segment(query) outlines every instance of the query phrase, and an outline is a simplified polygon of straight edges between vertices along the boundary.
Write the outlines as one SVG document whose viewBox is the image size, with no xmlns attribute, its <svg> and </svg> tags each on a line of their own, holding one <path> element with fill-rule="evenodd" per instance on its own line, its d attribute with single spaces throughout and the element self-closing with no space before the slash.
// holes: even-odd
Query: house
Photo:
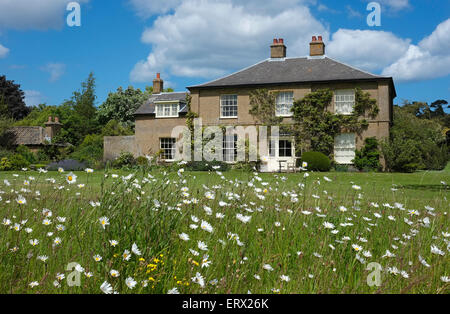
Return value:
<svg viewBox="0 0 450 314">
<path fill-rule="evenodd" d="M 320 36 L 313 36 L 310 45 L 310 55 L 305 57 L 291 58 L 286 57 L 287 48 L 283 39 L 275 39 L 270 47 L 270 58 L 232 74 L 204 84 L 187 87 L 191 98 L 190 109 L 200 117 L 204 126 L 249 126 L 258 124 L 255 117 L 250 114 L 250 92 L 256 89 L 264 88 L 276 93 L 276 115 L 282 117 L 284 124 L 293 123 L 291 109 L 295 99 L 300 99 L 310 92 L 320 89 L 327 88 L 333 91 L 334 97 L 329 110 L 342 114 L 351 114 L 355 101 L 355 88 L 358 87 L 378 101 L 379 113 L 375 119 L 369 121 L 369 127 L 359 135 L 352 133 L 343 133 L 335 138 L 334 160 L 339 164 L 350 164 L 355 155 L 355 149 L 361 148 L 366 137 L 387 138 L 393 117 L 393 100 L 396 96 L 395 86 L 392 78 L 375 75 L 358 69 L 327 57 L 325 53 L 325 44 Z M 171 137 L 171 132 L 174 127 L 186 124 L 186 93 L 162 93 L 163 82 L 158 74 L 154 82 L 154 95 L 136 111 L 136 134 L 133 139 L 129 139 L 133 146 L 131 151 L 136 155 L 142 155 L 150 152 L 154 153 L 161 150 L 163 159 L 170 161 L 174 159 L 176 139 Z M 292 136 L 285 134 L 270 150 L 269 156 L 264 157 L 263 171 L 277 171 L 281 162 L 292 163 L 295 159 L 295 143 Z M 223 150 L 225 162 L 234 162 L 236 157 L 236 137 L 225 136 Z M 114 146 L 120 139 L 105 138 L 105 159 L 117 156 L 118 151 Z"/>
<path fill-rule="evenodd" d="M 36 152 L 42 148 L 46 145 L 68 146 L 64 144 L 60 144 L 52 143 L 53 138 L 58 134 L 61 129 L 62 125 L 59 121 L 59 117 L 55 117 L 53 121 L 52 116 L 50 116 L 44 127 L 36 126 L 24 126 L 14 127 L 9 129 L 9 133 L 13 142 L 13 145 L 17 146 L 22 145 L 27 146 L 32 152 Z"/>
</svg>

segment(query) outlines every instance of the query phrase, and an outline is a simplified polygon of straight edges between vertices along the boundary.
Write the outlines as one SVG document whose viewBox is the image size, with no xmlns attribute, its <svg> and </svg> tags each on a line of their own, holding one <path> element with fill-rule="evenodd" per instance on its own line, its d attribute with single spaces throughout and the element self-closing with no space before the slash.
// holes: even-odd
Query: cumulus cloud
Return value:
<svg viewBox="0 0 450 314">
<path fill-rule="evenodd" d="M 331 57 L 343 62 L 349 63 L 354 66 L 369 71 L 380 70 L 396 61 L 406 53 L 409 47 L 410 41 L 400 38 L 389 32 L 368 30 L 358 30 L 340 29 L 332 35 L 332 39 L 327 48 L 327 54 Z"/>
<path fill-rule="evenodd" d="M 38 30 L 57 29 L 63 26 L 67 14 L 66 7 L 71 0 L 41 0 L 37 1 L 23 0 L 0 0 L 0 29 L 14 29 L 25 30 L 34 29 Z M 79 3 L 85 3 L 90 0 L 78 0 Z"/>
<path fill-rule="evenodd" d="M 409 0 L 377 0 L 382 6 L 384 5 L 395 11 L 401 10 L 404 9 L 409 8 L 410 6 Z"/>
<path fill-rule="evenodd" d="M 49 63 L 42 67 L 41 66 L 41 70 L 50 74 L 50 78 L 49 79 L 50 82 L 54 82 L 56 81 L 65 73 L 66 65 L 61 63 Z"/>
<path fill-rule="evenodd" d="M 269 46 L 273 38 L 283 37 L 288 45 L 288 56 L 307 55 L 309 47 L 306 43 L 310 41 L 312 35 L 323 35 L 326 40 L 329 36 L 328 30 L 312 16 L 308 7 L 299 3 L 305 1 L 291 0 L 282 0 L 283 3 L 298 4 L 293 6 L 262 2 L 254 0 L 245 1 L 219 0 L 186 0 L 181 3 L 169 14 L 158 17 L 152 26 L 143 32 L 142 41 L 152 46 L 152 51 L 145 60 L 142 60 L 136 64 L 130 75 L 132 81 L 143 82 L 150 81 L 154 78 L 155 72 L 160 72 L 164 75 L 211 78 L 219 76 L 229 72 L 252 64 L 269 57 Z"/>
<path fill-rule="evenodd" d="M 392 76 L 399 81 L 415 81 L 443 77 L 450 74 L 450 19 L 447 20 L 438 25 L 434 32 L 425 38 L 417 45 L 410 45 L 406 53 L 395 62 L 383 70 L 383 75 Z"/>
<path fill-rule="evenodd" d="M 25 102 L 27 106 L 36 106 L 42 103 L 44 97 L 41 93 L 41 92 L 34 90 L 26 90 L 24 91 L 25 97 Z"/>
<path fill-rule="evenodd" d="M 4 58 L 8 55 L 10 50 L 2 45 L 0 43 L 0 59 L 3 58 Z"/>
</svg>

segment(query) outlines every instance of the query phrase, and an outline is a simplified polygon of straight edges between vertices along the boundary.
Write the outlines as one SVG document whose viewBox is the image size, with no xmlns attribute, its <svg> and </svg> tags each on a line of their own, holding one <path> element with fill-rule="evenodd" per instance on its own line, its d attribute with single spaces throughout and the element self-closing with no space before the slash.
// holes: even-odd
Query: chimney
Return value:
<svg viewBox="0 0 450 314">
<path fill-rule="evenodd" d="M 53 123 L 52 118 L 53 117 L 49 116 L 48 122 L 45 123 L 45 139 L 49 141 L 50 142 L 52 142 L 52 139 L 58 134 L 61 129 L 62 125 L 59 121 L 59 118 L 57 117 L 54 118 L 55 120 Z"/>
<path fill-rule="evenodd" d="M 286 58 L 286 51 L 287 49 L 285 45 L 284 44 L 284 39 L 280 38 L 282 39 L 275 39 L 274 38 L 273 43 L 271 46 L 271 58 Z"/>
<path fill-rule="evenodd" d="M 310 56 L 321 56 L 325 55 L 325 44 L 324 44 L 322 36 L 318 36 L 318 38 L 315 36 L 313 36 L 310 45 Z"/>
<path fill-rule="evenodd" d="M 153 80 L 153 94 L 161 94 L 159 93 L 163 92 L 163 85 L 164 81 L 160 78 L 160 73 L 157 73 L 157 77 Z"/>
</svg>

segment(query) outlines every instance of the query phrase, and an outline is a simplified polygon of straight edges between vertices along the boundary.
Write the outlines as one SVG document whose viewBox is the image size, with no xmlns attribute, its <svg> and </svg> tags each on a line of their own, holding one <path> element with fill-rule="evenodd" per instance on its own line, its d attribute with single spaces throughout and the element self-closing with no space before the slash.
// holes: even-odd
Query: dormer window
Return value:
<svg viewBox="0 0 450 314">
<path fill-rule="evenodd" d="M 156 118 L 168 118 L 179 117 L 179 104 L 177 103 L 159 103 L 155 104 L 155 110 Z"/>
</svg>

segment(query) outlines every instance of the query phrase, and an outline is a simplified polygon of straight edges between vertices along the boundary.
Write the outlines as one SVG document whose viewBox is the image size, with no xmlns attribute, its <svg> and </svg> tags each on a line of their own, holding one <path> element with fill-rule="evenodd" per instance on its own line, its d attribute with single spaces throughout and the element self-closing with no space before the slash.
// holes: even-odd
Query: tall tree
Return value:
<svg viewBox="0 0 450 314">
<path fill-rule="evenodd" d="M 23 91 L 21 89 L 19 84 L 15 84 L 14 81 L 6 79 L 6 76 L 2 75 L 4 76 L 0 76 L 0 104 L 2 104 L 2 110 L 7 110 L 6 113 L 7 116 L 13 119 L 18 120 L 22 119 L 28 115 L 32 108 L 26 106 L 24 100 L 25 96 Z"/>
</svg>

